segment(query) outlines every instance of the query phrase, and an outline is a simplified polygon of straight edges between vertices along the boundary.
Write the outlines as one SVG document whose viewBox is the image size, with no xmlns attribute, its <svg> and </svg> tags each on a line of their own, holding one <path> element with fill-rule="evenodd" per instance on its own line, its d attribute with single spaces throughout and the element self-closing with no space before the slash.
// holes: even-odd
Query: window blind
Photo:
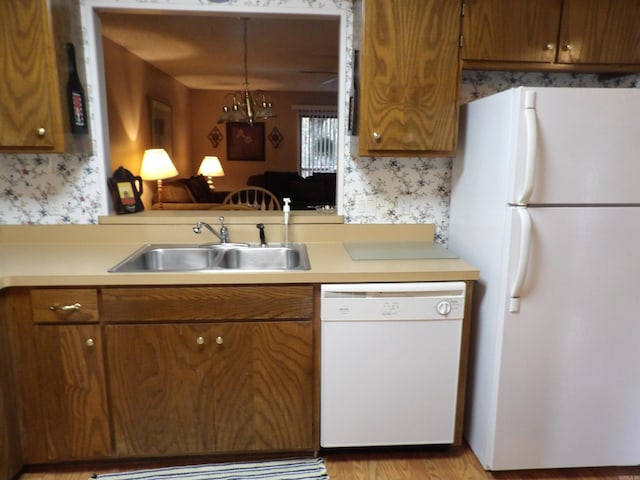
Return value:
<svg viewBox="0 0 640 480">
<path fill-rule="evenodd" d="M 338 119 L 336 110 L 312 109 L 298 111 L 299 125 L 300 167 L 300 173 L 304 178 L 314 173 L 335 172 L 337 165 L 338 135 Z"/>
</svg>

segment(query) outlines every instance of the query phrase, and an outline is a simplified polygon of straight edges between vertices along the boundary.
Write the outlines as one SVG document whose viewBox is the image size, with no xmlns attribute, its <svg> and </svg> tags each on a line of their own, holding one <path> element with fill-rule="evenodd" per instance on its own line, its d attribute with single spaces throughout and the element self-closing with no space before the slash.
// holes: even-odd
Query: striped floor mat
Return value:
<svg viewBox="0 0 640 480">
<path fill-rule="evenodd" d="M 309 459 L 297 459 L 268 461 L 224 463 L 151 469 L 123 472 L 99 474 L 93 475 L 92 479 L 103 480 L 244 480 L 248 479 L 271 480 L 329 480 L 328 474 L 322 458 L 313 458 Z"/>
</svg>

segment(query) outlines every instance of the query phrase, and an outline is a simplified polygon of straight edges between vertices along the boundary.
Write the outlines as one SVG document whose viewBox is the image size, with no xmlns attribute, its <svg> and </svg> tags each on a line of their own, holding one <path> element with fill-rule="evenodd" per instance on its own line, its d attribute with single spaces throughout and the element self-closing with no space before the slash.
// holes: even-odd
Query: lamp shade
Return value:
<svg viewBox="0 0 640 480">
<path fill-rule="evenodd" d="M 202 161 L 197 173 L 209 177 L 221 177 L 225 175 L 225 174 L 218 157 L 216 156 L 205 156 Z"/>
<path fill-rule="evenodd" d="M 178 175 L 178 171 L 171 160 L 167 152 L 163 149 L 149 149 L 144 152 L 141 168 L 140 175 L 143 180 L 157 180 L 170 178 Z"/>
</svg>

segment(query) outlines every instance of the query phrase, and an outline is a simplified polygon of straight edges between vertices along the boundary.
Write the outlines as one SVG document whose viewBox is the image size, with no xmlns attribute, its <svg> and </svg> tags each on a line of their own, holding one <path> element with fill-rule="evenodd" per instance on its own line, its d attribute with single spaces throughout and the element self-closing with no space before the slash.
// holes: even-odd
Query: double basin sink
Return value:
<svg viewBox="0 0 640 480">
<path fill-rule="evenodd" d="M 271 244 L 264 245 L 251 244 L 219 243 L 221 244 L 190 245 L 186 244 L 147 244 L 139 249 L 109 270 L 113 273 L 134 272 L 187 272 L 241 270 L 245 271 L 282 270 L 310 270 L 310 265 L 306 247 L 303 243 Z"/>
</svg>

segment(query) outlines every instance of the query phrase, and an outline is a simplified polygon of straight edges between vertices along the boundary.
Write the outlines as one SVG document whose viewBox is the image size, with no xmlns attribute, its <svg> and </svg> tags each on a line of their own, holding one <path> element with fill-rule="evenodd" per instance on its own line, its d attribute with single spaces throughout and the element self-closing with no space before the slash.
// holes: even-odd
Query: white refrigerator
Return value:
<svg viewBox="0 0 640 480">
<path fill-rule="evenodd" d="M 640 464 L 640 89 L 566 88 L 515 88 L 470 103 L 462 108 L 459 156 L 453 160 L 449 248 L 481 270 L 474 293 L 465 437 L 485 469 L 497 470 Z"/>
</svg>

